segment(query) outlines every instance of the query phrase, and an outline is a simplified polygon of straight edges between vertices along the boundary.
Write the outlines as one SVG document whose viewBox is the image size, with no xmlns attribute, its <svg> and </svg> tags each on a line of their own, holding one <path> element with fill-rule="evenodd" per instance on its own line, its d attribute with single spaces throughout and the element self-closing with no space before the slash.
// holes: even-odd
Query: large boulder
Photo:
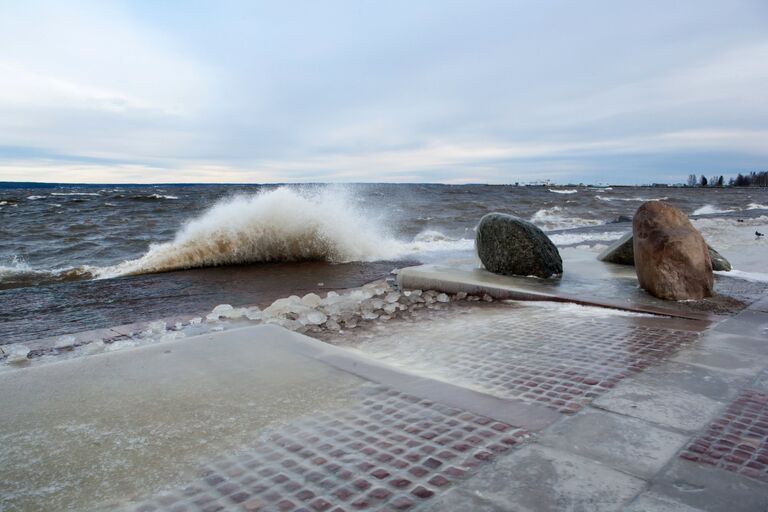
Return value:
<svg viewBox="0 0 768 512">
<path fill-rule="evenodd" d="M 683 212 L 667 203 L 660 201 L 651 201 L 645 203 L 638 208 L 633 220 L 633 241 L 635 270 L 641 287 L 654 296 L 668 300 L 683 300 L 700 299 L 712 296 L 713 280 L 712 265 L 706 243 L 701 235 L 692 225 Z"/>
<path fill-rule="evenodd" d="M 611 244 L 598 255 L 598 259 L 606 262 L 627 265 L 634 265 L 634 245 L 632 232 L 628 232 L 619 239 Z M 732 267 L 728 260 L 709 245 L 707 247 L 714 271 L 731 271 Z"/>
<path fill-rule="evenodd" d="M 514 216 L 498 213 L 489 213 L 481 219 L 476 232 L 476 246 L 478 255 L 483 265 L 488 271 L 499 274 L 510 275 L 534 276 L 546 278 L 563 273 L 562 261 L 558 249 L 542 230 L 529 222 Z"/>
</svg>

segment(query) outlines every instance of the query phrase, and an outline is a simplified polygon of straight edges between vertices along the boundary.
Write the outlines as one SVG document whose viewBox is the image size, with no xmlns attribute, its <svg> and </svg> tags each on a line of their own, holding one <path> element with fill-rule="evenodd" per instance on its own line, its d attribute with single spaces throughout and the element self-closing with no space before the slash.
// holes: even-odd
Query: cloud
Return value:
<svg viewBox="0 0 768 512">
<path fill-rule="evenodd" d="M 685 162 L 724 170 L 766 162 L 768 126 L 768 37 L 764 30 L 766 10 L 761 2 L 745 1 L 726 6 L 718 2 L 647 2 L 641 6 L 553 1 L 539 5 L 522 2 L 466 2 L 361 4 L 351 8 L 344 2 L 281 4 L 233 2 L 226 9 L 203 4 L 72 2 L 17 3 L 0 6 L 0 180 L 29 179 L 52 181 L 146 182 L 363 181 L 513 182 L 548 178 L 575 181 L 610 180 L 654 180 L 687 171 Z"/>
</svg>

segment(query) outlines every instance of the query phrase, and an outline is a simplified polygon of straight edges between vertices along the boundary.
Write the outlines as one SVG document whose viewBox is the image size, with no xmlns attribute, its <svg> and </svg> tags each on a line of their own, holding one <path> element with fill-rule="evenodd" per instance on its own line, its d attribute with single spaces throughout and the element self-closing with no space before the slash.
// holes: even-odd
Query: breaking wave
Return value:
<svg viewBox="0 0 768 512">
<path fill-rule="evenodd" d="M 639 197 L 624 198 L 618 197 L 609 197 L 597 195 L 594 197 L 599 200 L 606 201 L 640 202 L 655 201 L 663 201 L 668 199 L 668 197 L 649 198 Z"/>
<path fill-rule="evenodd" d="M 152 245 L 142 257 L 98 270 L 95 275 L 101 278 L 231 264 L 316 260 L 332 262 L 370 261 L 394 258 L 404 250 L 403 244 L 391 238 L 373 213 L 356 207 L 344 189 L 331 188 L 315 193 L 310 192 L 302 193 L 284 187 L 252 196 L 239 196 L 220 202 L 198 217 L 188 222 L 177 232 L 173 241 Z"/>
<path fill-rule="evenodd" d="M 531 216 L 530 221 L 545 230 L 570 229 L 580 227 L 592 226 L 604 224 L 604 221 L 593 219 L 588 219 L 571 216 L 565 213 L 563 208 L 558 206 L 539 210 Z"/>
<path fill-rule="evenodd" d="M 560 190 L 556 189 L 549 189 L 548 188 L 549 192 L 560 194 L 574 194 L 578 192 L 578 190 L 574 189 L 564 189 Z"/>
<path fill-rule="evenodd" d="M 693 211 L 692 215 L 706 215 L 713 214 L 728 213 L 733 212 L 738 210 L 731 209 L 727 209 L 719 208 L 711 204 L 707 204 Z"/>
</svg>

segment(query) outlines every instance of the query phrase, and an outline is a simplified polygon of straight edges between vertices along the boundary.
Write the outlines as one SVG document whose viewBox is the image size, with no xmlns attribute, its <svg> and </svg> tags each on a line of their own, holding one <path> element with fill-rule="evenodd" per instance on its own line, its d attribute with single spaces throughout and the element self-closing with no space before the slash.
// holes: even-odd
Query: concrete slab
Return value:
<svg viewBox="0 0 768 512">
<path fill-rule="evenodd" d="M 596 463 L 582 457 L 548 447 L 528 445 L 480 470 L 475 476 L 465 482 L 460 489 L 447 493 L 428 508 L 435 511 L 452 510 L 499 510 L 521 512 L 575 511 L 596 512 L 620 510 L 643 489 L 646 482 Z"/>
<path fill-rule="evenodd" d="M 765 357 L 768 353 L 768 338 L 756 336 L 742 336 L 713 330 L 708 332 L 706 336 L 703 336 L 697 346 L 706 349 L 726 350 L 740 352 Z"/>
<path fill-rule="evenodd" d="M 702 509 L 697 508 L 690 506 L 684 504 L 671 498 L 652 492 L 645 492 L 636 498 L 628 507 L 624 509 L 624 512 L 702 512 Z"/>
<path fill-rule="evenodd" d="M 666 387 L 674 387 L 695 395 L 702 395 L 713 400 L 721 402 L 728 402 L 737 394 L 739 390 L 750 382 L 750 377 L 735 375 L 698 366 L 670 361 L 649 368 L 633 378 L 633 382 L 638 382 L 652 385 L 654 384 Z"/>
<path fill-rule="evenodd" d="M 758 336 L 768 338 L 768 312 L 765 312 L 753 309 L 748 309 L 733 317 L 720 323 L 715 328 L 716 331 L 746 336 Z"/>
<path fill-rule="evenodd" d="M 755 376 L 768 366 L 768 355 L 759 355 L 752 353 L 744 353 L 728 349 L 708 348 L 706 342 L 691 350 L 683 350 L 673 357 L 671 361 L 698 366 L 709 369 L 741 376 Z"/>
<path fill-rule="evenodd" d="M 649 478 L 660 470 L 688 440 L 688 436 L 660 428 L 643 421 L 597 410 L 587 410 L 553 425 L 540 434 L 538 441 L 547 446 L 579 455 L 642 478 Z"/>
<path fill-rule="evenodd" d="M 718 413 L 724 406 L 724 402 L 716 401 L 698 393 L 692 393 L 680 388 L 667 385 L 663 383 L 648 383 L 637 380 L 633 380 L 625 383 L 594 401 L 592 405 L 606 410 L 655 423 L 659 425 L 685 431 L 697 431 L 706 425 L 712 417 Z"/>
<path fill-rule="evenodd" d="M 597 261 L 593 252 L 574 249 L 563 249 L 562 253 L 565 271 L 561 278 L 544 279 L 516 276 L 502 276 L 485 271 L 472 264 L 442 265 L 425 265 L 401 269 L 398 278 L 400 285 L 407 289 L 434 289 L 452 293 L 461 292 L 476 294 L 488 294 L 499 299 L 532 300 L 556 300 L 623 309 L 701 320 L 715 319 L 715 315 L 683 302 L 664 301 L 651 296 L 639 288 L 633 267 L 618 265 Z"/>
<path fill-rule="evenodd" d="M 0 508 L 33 510 L 106 509 L 117 503 L 190 478 L 189 468 L 202 457 L 218 455 L 253 439 L 261 429 L 316 411 L 331 411 L 348 404 L 350 391 L 360 386 L 363 380 L 309 358 L 288 344 L 278 330 L 253 328 L 246 335 L 232 331 L 11 371 L 0 374 L 0 438 L 4 447 L 0 454 Z"/>
<path fill-rule="evenodd" d="M 710 512 L 754 512 L 768 510 L 768 485 L 727 471 L 678 459 L 670 465 L 666 471 L 652 482 L 650 491 L 698 509 Z"/>
</svg>

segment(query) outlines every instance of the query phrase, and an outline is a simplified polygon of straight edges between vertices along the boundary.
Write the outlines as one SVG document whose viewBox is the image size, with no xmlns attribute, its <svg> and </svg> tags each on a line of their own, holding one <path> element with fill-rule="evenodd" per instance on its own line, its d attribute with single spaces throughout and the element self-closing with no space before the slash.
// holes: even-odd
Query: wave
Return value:
<svg viewBox="0 0 768 512">
<path fill-rule="evenodd" d="M 35 195 L 31 195 L 26 198 L 29 200 L 37 200 L 44 199 L 48 196 Z"/>
<path fill-rule="evenodd" d="M 692 215 L 706 215 L 713 214 L 728 213 L 738 211 L 734 209 L 722 209 L 710 204 L 707 204 L 693 211 Z"/>
<path fill-rule="evenodd" d="M 391 238 L 373 213 L 355 206 L 344 189 L 336 187 L 323 189 L 319 193 L 306 192 L 302 193 L 283 187 L 251 196 L 239 196 L 220 202 L 182 227 L 171 242 L 151 245 L 148 251 L 139 258 L 97 270 L 97 277 L 104 278 L 125 275 L 161 272 L 189 268 L 248 263 L 300 261 L 312 260 L 333 262 L 370 261 L 394 258 L 404 251 L 403 243 Z"/>
<path fill-rule="evenodd" d="M 663 197 L 655 198 L 633 197 L 629 198 L 613 197 L 608 197 L 597 195 L 594 197 L 599 200 L 606 201 L 640 202 L 655 201 L 661 201 L 669 199 L 667 196 Z"/>
<path fill-rule="evenodd" d="M 99 193 L 77 192 L 53 192 L 49 195 L 54 196 L 100 196 L 100 194 Z"/>
<path fill-rule="evenodd" d="M 531 216 L 530 221 L 545 230 L 568 229 L 579 227 L 593 226 L 604 224 L 604 221 L 593 219 L 588 219 L 570 216 L 565 214 L 562 207 L 556 206 L 550 208 L 540 209 Z"/>
<path fill-rule="evenodd" d="M 757 203 L 749 203 L 747 207 L 746 208 L 747 210 L 764 209 L 768 210 L 768 205 L 764 205 Z"/>
<path fill-rule="evenodd" d="M 23 261 L 13 257 L 9 265 L 0 265 L 0 289 L 4 289 L 31 286 L 92 278 L 94 275 L 91 268 L 86 266 L 78 267 L 73 267 L 49 270 L 39 269 L 33 268 Z"/>
<path fill-rule="evenodd" d="M 171 195 L 163 195 L 154 193 L 147 195 L 139 195 L 131 196 L 129 199 L 137 201 L 144 201 L 165 200 L 178 200 L 179 197 Z M 120 195 L 117 197 L 125 197 Z"/>
<path fill-rule="evenodd" d="M 574 194 L 578 192 L 578 190 L 574 189 L 564 189 L 560 190 L 556 189 L 548 189 L 550 193 L 551 192 L 559 194 Z"/>
<path fill-rule="evenodd" d="M 563 233 L 550 234 L 549 237 L 557 246 L 570 246 L 582 244 L 589 242 L 611 242 L 620 238 L 625 234 L 622 232 L 613 231 L 609 232 L 601 232 Z"/>
</svg>

